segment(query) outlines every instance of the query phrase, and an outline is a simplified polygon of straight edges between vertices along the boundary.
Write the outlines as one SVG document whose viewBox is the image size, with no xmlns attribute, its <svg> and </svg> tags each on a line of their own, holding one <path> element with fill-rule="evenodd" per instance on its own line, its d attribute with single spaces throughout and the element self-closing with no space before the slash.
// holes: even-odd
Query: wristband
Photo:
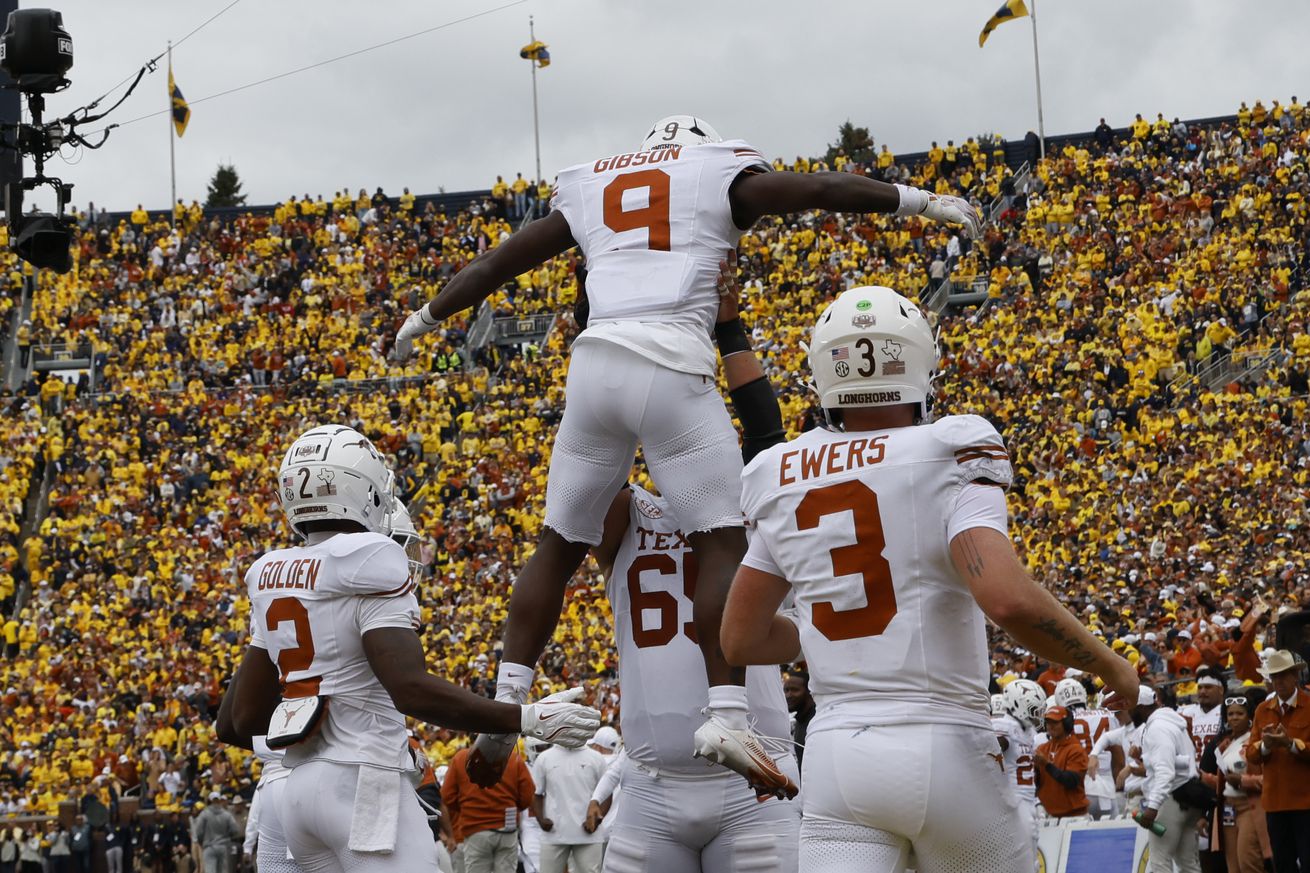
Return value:
<svg viewBox="0 0 1310 873">
<path fill-rule="evenodd" d="M 733 354 L 751 350 L 751 344 L 739 317 L 728 321 L 715 324 L 714 330 L 716 341 L 721 355 L 724 359 Z"/>
<path fill-rule="evenodd" d="M 496 701 L 523 704 L 527 699 L 533 680 L 534 668 L 511 662 L 502 662 L 498 669 L 496 687 Z"/>
<path fill-rule="evenodd" d="M 899 205 L 894 214 L 901 217 L 921 214 L 927 207 L 929 200 L 929 194 L 924 190 L 900 184 L 894 184 L 900 196 Z"/>
</svg>

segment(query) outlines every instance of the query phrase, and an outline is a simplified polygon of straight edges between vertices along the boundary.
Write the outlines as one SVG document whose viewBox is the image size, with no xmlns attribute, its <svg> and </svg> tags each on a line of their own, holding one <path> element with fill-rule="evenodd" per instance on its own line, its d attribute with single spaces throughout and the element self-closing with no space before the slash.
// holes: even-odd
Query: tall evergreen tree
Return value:
<svg viewBox="0 0 1310 873">
<path fill-rule="evenodd" d="M 833 164 L 834 159 L 840 149 L 851 160 L 859 162 L 871 161 L 874 156 L 874 141 L 867 127 L 855 127 L 849 119 L 839 127 L 839 135 L 838 140 L 830 144 L 825 158 L 829 165 Z"/>
<path fill-rule="evenodd" d="M 220 164 L 208 185 L 206 207 L 228 207 L 245 205 L 246 195 L 241 192 L 241 182 L 238 174 L 234 166 Z"/>
</svg>

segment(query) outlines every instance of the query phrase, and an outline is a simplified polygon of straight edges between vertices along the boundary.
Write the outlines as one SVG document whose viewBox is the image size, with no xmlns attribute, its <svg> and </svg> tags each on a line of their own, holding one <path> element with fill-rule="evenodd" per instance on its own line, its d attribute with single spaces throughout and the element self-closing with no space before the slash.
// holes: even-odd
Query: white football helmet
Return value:
<svg viewBox="0 0 1310 873">
<path fill-rule="evenodd" d="M 687 115 L 673 115 L 661 119 L 655 123 L 642 142 L 640 151 L 645 151 L 677 145 L 696 145 L 723 142 L 722 137 L 706 121 Z"/>
<path fill-rule="evenodd" d="M 291 527 L 297 534 L 304 536 L 302 525 L 307 522 L 327 520 L 355 521 L 369 531 L 390 534 L 393 502 L 393 476 L 382 457 L 367 438 L 352 428 L 340 425 L 317 426 L 302 434 L 287 450 L 278 473 L 278 496 Z"/>
<path fill-rule="evenodd" d="M 922 420 L 928 420 L 928 401 L 940 354 L 930 325 L 916 305 L 887 286 L 861 286 L 844 291 L 823 311 L 814 327 L 808 352 L 815 389 L 824 410 L 918 403 Z"/>
<path fill-rule="evenodd" d="M 992 694 L 990 698 L 990 715 L 993 717 L 998 717 L 1005 714 L 1005 698 L 1004 694 Z"/>
<path fill-rule="evenodd" d="M 1047 696 L 1041 687 L 1033 681 L 1024 679 L 1017 679 L 1010 682 L 1004 689 L 1005 711 L 1021 723 L 1035 728 L 1042 726 L 1046 708 Z"/>
<path fill-rule="evenodd" d="M 391 519 L 390 536 L 405 549 L 412 580 L 419 579 L 423 566 L 420 554 L 420 546 L 421 538 L 404 503 L 398 498 L 394 498 Z"/>
<path fill-rule="evenodd" d="M 1088 702 L 1088 696 L 1085 688 L 1078 680 L 1071 678 L 1066 678 L 1059 681 L 1055 687 L 1052 697 L 1056 705 L 1062 706 L 1068 709 L 1075 705 L 1086 707 Z"/>
</svg>

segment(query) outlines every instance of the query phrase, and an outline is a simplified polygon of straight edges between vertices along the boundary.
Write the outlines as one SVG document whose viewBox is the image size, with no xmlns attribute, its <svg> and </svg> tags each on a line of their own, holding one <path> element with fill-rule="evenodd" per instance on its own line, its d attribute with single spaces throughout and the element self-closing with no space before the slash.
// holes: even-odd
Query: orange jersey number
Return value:
<svg viewBox="0 0 1310 873">
<path fill-rule="evenodd" d="M 265 614 L 266 625 L 270 633 L 285 622 L 291 622 L 294 627 L 296 647 L 279 650 L 277 662 L 281 674 L 280 678 L 287 697 L 300 697 L 317 695 L 321 680 L 317 677 L 301 680 L 288 684 L 287 679 L 291 672 L 307 670 L 311 667 L 315 654 L 308 612 L 300 600 L 293 597 L 283 597 L 272 600 Z"/>
<path fill-rule="evenodd" d="M 1015 773 L 1016 777 L 1016 784 L 1022 786 L 1029 786 L 1034 784 L 1035 776 L 1035 769 L 1033 759 L 1030 755 L 1023 755 L 1016 759 Z"/>
<path fill-rule="evenodd" d="M 1086 753 L 1090 756 L 1094 745 L 1108 729 L 1108 720 L 1104 718 L 1100 719 L 1094 735 L 1085 719 L 1076 718 L 1074 722 L 1074 734 Z"/>
<path fill-rule="evenodd" d="M 671 245 L 670 216 L 670 178 L 666 172 L 654 168 L 618 175 L 606 186 L 603 193 L 603 220 L 605 225 L 617 234 L 642 229 L 648 229 L 648 250 L 670 251 Z M 622 197 L 627 191 L 645 189 L 647 194 L 647 206 L 625 210 Z"/>
<path fill-rule="evenodd" d="M 632 563 L 627 574 L 627 585 L 633 640 L 638 648 L 664 646 L 678 634 L 679 601 L 675 594 L 668 591 L 641 591 L 641 576 L 643 572 L 653 570 L 662 575 L 678 574 L 677 561 L 668 553 L 650 553 L 638 556 Z M 694 555 L 688 550 L 683 557 L 683 595 L 694 603 L 697 571 Z M 693 621 L 686 621 L 680 630 L 694 643 L 698 642 Z M 645 627 L 644 615 L 648 610 L 658 612 L 658 621 L 650 628 Z"/>
<path fill-rule="evenodd" d="M 886 546 L 876 493 L 856 479 L 813 489 L 804 496 L 796 510 L 798 530 L 815 529 L 824 516 L 850 511 L 854 521 L 856 543 L 830 549 L 834 576 L 861 574 L 867 604 L 862 607 L 838 611 L 831 602 L 815 602 L 812 611 L 812 624 L 829 639 L 836 641 L 880 635 L 897 612 L 897 607 L 890 565 L 882 553 Z"/>
</svg>

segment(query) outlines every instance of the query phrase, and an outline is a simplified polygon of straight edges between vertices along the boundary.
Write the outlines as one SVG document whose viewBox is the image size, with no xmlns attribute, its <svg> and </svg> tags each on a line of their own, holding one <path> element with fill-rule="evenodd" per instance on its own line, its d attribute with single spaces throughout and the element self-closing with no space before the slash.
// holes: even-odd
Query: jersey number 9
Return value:
<svg viewBox="0 0 1310 873">
<path fill-rule="evenodd" d="M 617 175 L 603 190 L 603 220 L 605 225 L 617 234 L 635 230 L 646 229 L 648 233 L 647 249 L 670 252 L 671 244 L 670 219 L 670 176 L 665 172 L 655 168 Z M 623 196 L 627 191 L 645 189 L 647 194 L 647 206 L 626 210 L 623 205 Z"/>
</svg>

